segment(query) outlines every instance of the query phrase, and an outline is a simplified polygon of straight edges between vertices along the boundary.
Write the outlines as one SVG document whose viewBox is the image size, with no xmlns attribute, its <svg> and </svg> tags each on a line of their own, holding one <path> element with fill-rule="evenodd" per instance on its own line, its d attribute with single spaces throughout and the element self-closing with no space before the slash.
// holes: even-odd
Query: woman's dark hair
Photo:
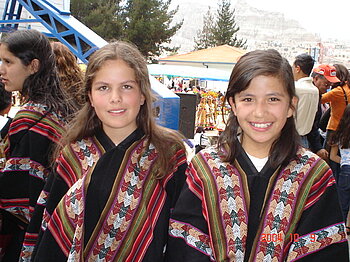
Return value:
<svg viewBox="0 0 350 262">
<path fill-rule="evenodd" d="M 338 125 L 337 129 L 332 135 L 330 139 L 330 145 L 334 145 L 338 144 L 341 145 L 341 148 L 350 148 L 350 127 L 349 129 L 350 121 L 350 104 L 348 104 L 345 109 L 342 117 Z"/>
<path fill-rule="evenodd" d="M 347 83 L 350 82 L 350 74 L 348 70 L 344 65 L 340 64 L 336 64 L 332 65 L 336 68 L 336 77 L 341 81 L 333 84 L 332 85 L 333 88 L 339 86 L 343 86 Z"/>
<path fill-rule="evenodd" d="M 70 115 L 75 109 L 73 105 L 67 100 L 67 96 L 64 91 L 60 87 L 58 77 L 56 70 L 55 58 L 48 38 L 43 34 L 35 30 L 19 30 L 9 34 L 1 40 L 1 43 L 6 45 L 7 49 L 15 56 L 19 58 L 24 65 L 27 66 L 36 58 L 39 62 L 39 67 L 37 72 L 29 76 L 25 79 L 21 93 L 25 100 L 43 104 L 47 106 L 55 112 L 59 112 L 64 117 Z"/>
<path fill-rule="evenodd" d="M 0 82 L 0 112 L 4 110 L 10 106 L 12 102 L 12 93 L 5 90 L 4 86 L 2 82 Z"/>
<path fill-rule="evenodd" d="M 249 52 L 242 56 L 234 67 L 229 80 L 228 88 L 224 100 L 228 102 L 231 97 L 234 99 L 235 95 L 247 89 L 252 80 L 258 76 L 271 76 L 280 79 L 284 86 L 290 99 L 290 107 L 295 109 L 292 103 L 293 97 L 296 97 L 294 81 L 292 69 L 288 61 L 279 54 L 276 50 L 271 49 L 269 50 L 258 50 Z M 278 139 L 273 144 L 270 150 L 269 159 L 270 164 L 274 167 L 283 166 L 287 165 L 296 155 L 300 139 L 295 126 L 294 116 L 290 116 L 287 120 Z M 231 112 L 228 119 L 226 127 L 219 139 L 218 146 L 224 161 L 233 162 L 237 156 L 239 148 L 238 134 L 239 132 L 239 124 L 236 116 Z"/>
</svg>

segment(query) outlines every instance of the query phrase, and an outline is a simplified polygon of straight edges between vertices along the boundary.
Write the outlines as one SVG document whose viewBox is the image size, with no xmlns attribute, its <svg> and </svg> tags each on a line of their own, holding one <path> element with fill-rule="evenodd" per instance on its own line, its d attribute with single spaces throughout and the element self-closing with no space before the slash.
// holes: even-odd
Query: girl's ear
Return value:
<svg viewBox="0 0 350 262">
<path fill-rule="evenodd" d="M 232 98 L 231 96 L 228 100 L 231 107 L 231 109 L 234 114 L 235 116 L 236 114 L 236 108 L 234 100 L 233 96 Z"/>
<path fill-rule="evenodd" d="M 288 118 L 292 116 L 296 110 L 298 101 L 298 99 L 295 95 L 292 99 L 291 104 L 289 108 L 287 118 L 288 116 Z"/>
<path fill-rule="evenodd" d="M 30 73 L 33 74 L 39 71 L 40 65 L 40 61 L 37 59 L 33 59 L 29 65 L 30 69 Z"/>
<path fill-rule="evenodd" d="M 91 106 L 94 107 L 91 94 L 92 93 L 88 92 L 88 96 Z"/>
<path fill-rule="evenodd" d="M 141 98 L 140 103 L 141 106 L 144 105 L 145 101 L 145 98 L 143 94 L 141 94 Z"/>
</svg>

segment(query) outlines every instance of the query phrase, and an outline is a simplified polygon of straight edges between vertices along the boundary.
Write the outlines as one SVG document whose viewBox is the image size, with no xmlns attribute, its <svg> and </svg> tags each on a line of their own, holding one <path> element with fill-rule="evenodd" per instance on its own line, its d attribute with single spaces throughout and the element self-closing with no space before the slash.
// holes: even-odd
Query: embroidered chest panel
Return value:
<svg viewBox="0 0 350 262">
<path fill-rule="evenodd" d="M 75 225 L 75 231 L 72 237 L 72 244 L 69 254 L 68 261 L 79 261 L 83 256 L 90 261 L 114 261 L 116 256 L 124 261 L 140 261 L 134 258 L 128 259 L 129 256 L 141 253 L 146 249 L 147 245 L 152 238 L 152 234 L 147 238 L 148 234 L 138 232 L 144 227 L 153 228 L 166 197 L 166 193 L 155 179 L 150 177 L 153 163 L 157 156 L 155 149 L 152 145 L 145 151 L 144 146 L 145 141 L 142 143 L 134 149 L 128 156 L 126 165 L 122 172 L 118 174 L 119 178 L 118 182 L 114 184 L 111 197 L 106 206 L 107 213 L 102 214 L 99 222 L 102 226 L 98 232 L 94 232 L 92 239 L 97 239 L 93 242 L 89 242 L 88 247 L 83 247 L 84 207 L 84 201 L 87 184 L 83 181 L 87 180 L 87 176 L 77 182 L 67 195 L 65 201 L 67 213 L 69 217 Z M 131 247 L 130 243 L 125 247 L 124 240 L 130 238 L 135 242 L 139 241 L 141 243 L 137 247 L 137 251 L 130 251 Z M 145 238 L 147 241 L 142 240 L 138 240 L 139 237 Z M 146 203 L 140 203 L 146 201 Z"/>
<path fill-rule="evenodd" d="M 207 190 L 216 190 L 217 194 L 215 197 L 206 197 L 209 225 L 211 228 L 213 250 L 217 261 L 243 261 L 246 243 L 248 219 L 248 210 L 245 196 L 249 190 L 246 181 L 242 179 L 242 175 L 236 167 L 226 162 L 222 162 L 218 154 L 214 151 L 204 150 L 201 154 L 204 160 L 198 161 L 207 166 L 203 168 L 201 174 L 204 188 L 210 188 Z M 276 179 L 275 185 L 272 189 L 271 196 L 267 203 L 262 221 L 262 232 L 258 232 L 258 236 L 255 241 L 256 251 L 253 258 L 258 261 L 272 261 L 276 259 L 280 260 L 283 254 L 284 239 L 289 228 L 292 216 L 298 196 L 298 191 L 301 185 L 305 180 L 307 173 L 316 162 L 312 154 L 304 151 L 299 156 L 298 160 L 291 163 L 280 173 Z M 276 234 L 281 236 L 281 241 L 272 242 L 262 242 L 259 234 Z M 215 183 L 216 189 L 209 185 L 213 182 Z M 219 239 L 225 239 L 225 243 L 220 243 Z M 216 197 L 219 205 L 212 200 Z M 220 228 L 213 226 L 219 222 Z M 218 212 L 221 216 L 213 215 Z M 209 221 L 217 218 L 218 221 Z M 206 174 L 209 170 L 210 174 Z"/>
</svg>

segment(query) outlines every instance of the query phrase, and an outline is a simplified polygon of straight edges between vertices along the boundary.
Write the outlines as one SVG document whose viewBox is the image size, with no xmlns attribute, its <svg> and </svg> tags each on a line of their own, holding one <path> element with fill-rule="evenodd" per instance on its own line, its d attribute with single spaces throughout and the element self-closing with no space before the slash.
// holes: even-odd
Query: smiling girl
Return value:
<svg viewBox="0 0 350 262">
<path fill-rule="evenodd" d="M 2 81 L 7 91 L 20 91 L 24 103 L 15 116 L 10 126 L 8 134 L 5 140 L 5 149 L 6 159 L 5 166 L 0 172 L 0 207 L 3 215 L 2 228 L 2 236 L 7 236 L 9 240 L 3 261 L 18 261 L 19 256 L 25 232 L 31 232 L 29 238 L 34 240 L 38 232 L 32 231 L 32 227 L 37 228 L 41 223 L 41 216 L 38 220 L 32 219 L 38 197 L 50 172 L 52 150 L 61 137 L 68 119 L 75 108 L 67 101 L 65 93 L 60 88 L 56 71 L 54 56 L 49 41 L 46 36 L 35 30 L 21 30 L 10 34 L 1 40 L 0 49 L 0 57 L 1 61 L 0 70 Z"/>
<path fill-rule="evenodd" d="M 339 206 L 335 183 L 332 173 L 326 163 L 316 155 L 300 146 L 293 116 L 297 102 L 291 65 L 277 51 L 272 50 L 250 52 L 241 57 L 233 69 L 225 99 L 230 105 L 232 111 L 226 128 L 219 140 L 218 146 L 204 149 L 194 157 L 188 169 L 188 178 L 171 217 L 170 232 L 166 261 L 303 261 L 331 261 L 336 253 L 337 261 L 348 261 L 349 257 L 344 225 Z"/>
<path fill-rule="evenodd" d="M 66 139 L 66 145 L 58 160 L 58 176 L 66 186 L 61 187 L 54 182 L 48 204 L 47 227 L 38 246 L 34 261 L 162 261 L 167 240 L 170 211 L 174 206 L 185 180 L 184 172 L 187 167 L 185 148 L 180 135 L 175 131 L 156 125 L 152 113 L 152 105 L 153 101 L 146 61 L 136 47 L 124 42 L 114 42 L 103 47 L 91 56 L 86 72 L 85 87 L 88 101 L 70 127 Z M 52 192 L 64 193 L 71 186 L 55 210 L 51 208 L 61 199 Z M 77 169 L 69 171 L 71 159 L 75 159 Z M 100 152 L 93 149 L 100 149 L 103 142 L 108 145 Z"/>
</svg>

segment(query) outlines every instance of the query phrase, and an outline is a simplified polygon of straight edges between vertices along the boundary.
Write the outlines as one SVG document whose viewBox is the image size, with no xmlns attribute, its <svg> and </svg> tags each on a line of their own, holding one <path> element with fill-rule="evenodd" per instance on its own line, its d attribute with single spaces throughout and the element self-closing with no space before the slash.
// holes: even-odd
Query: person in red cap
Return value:
<svg viewBox="0 0 350 262">
<path fill-rule="evenodd" d="M 340 82 L 336 75 L 336 70 L 333 66 L 326 64 L 321 64 L 313 69 L 311 76 L 312 78 L 312 82 L 319 90 L 320 101 L 322 94 L 326 93 L 327 89 L 329 89 L 332 83 Z M 321 157 L 326 160 L 328 160 L 328 151 L 324 149 L 324 148 L 321 136 L 318 130 L 320 124 L 320 120 L 323 114 L 327 111 L 328 107 L 327 105 L 322 105 L 319 101 L 318 109 L 314 120 L 314 124 L 312 130 L 308 135 L 308 140 L 311 147 L 312 151 L 316 152 Z"/>
<path fill-rule="evenodd" d="M 312 73 L 313 81 L 313 82 L 320 92 L 320 95 L 324 94 L 331 85 L 332 83 L 336 83 L 341 81 L 336 77 L 336 68 L 333 66 L 326 64 L 322 64 L 317 67 L 313 69 L 313 75 Z"/>
</svg>

